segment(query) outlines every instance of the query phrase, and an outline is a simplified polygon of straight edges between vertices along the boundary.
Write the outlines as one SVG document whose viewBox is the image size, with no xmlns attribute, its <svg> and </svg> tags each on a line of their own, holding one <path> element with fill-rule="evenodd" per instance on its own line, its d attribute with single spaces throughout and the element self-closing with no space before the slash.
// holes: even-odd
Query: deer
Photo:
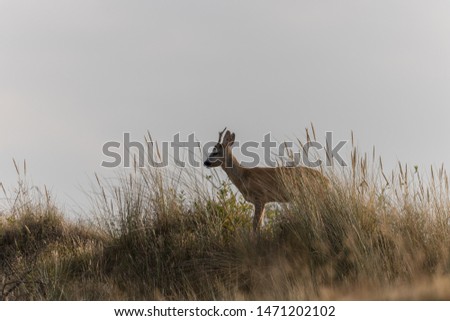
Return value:
<svg viewBox="0 0 450 321">
<path fill-rule="evenodd" d="M 221 167 L 225 172 L 231 181 L 237 188 L 247 202 L 252 203 L 254 207 L 253 226 L 253 233 L 259 235 L 260 230 L 264 217 L 265 207 L 266 203 L 274 202 L 285 203 L 291 201 L 293 194 L 286 181 L 291 178 L 298 179 L 301 183 L 302 188 L 317 187 L 323 192 L 330 187 L 329 180 L 317 170 L 305 166 L 292 167 L 243 167 L 232 153 L 232 146 L 235 141 L 235 134 L 225 129 L 219 135 L 218 141 L 204 162 L 205 167 L 210 168 Z"/>
</svg>

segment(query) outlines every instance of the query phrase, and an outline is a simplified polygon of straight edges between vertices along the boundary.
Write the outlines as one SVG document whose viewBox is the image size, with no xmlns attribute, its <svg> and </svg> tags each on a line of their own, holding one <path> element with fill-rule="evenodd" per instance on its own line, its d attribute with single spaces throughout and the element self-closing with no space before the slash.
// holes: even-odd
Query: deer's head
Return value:
<svg viewBox="0 0 450 321">
<path fill-rule="evenodd" d="M 207 158 L 203 164 L 207 167 L 216 167 L 220 166 L 226 162 L 226 158 L 229 151 L 228 147 L 229 147 L 234 143 L 235 139 L 235 134 L 231 132 L 225 128 L 222 132 L 219 132 L 219 136 L 218 143 L 214 147 L 212 151 Z M 223 140 L 222 138 L 223 135 Z"/>
</svg>

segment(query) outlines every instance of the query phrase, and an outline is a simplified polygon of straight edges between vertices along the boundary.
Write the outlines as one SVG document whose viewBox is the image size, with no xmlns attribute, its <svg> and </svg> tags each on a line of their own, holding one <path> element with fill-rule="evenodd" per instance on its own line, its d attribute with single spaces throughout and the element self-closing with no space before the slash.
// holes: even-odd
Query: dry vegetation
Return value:
<svg viewBox="0 0 450 321">
<path fill-rule="evenodd" d="M 313 188 L 307 191 L 300 180 L 285 178 L 295 200 L 289 204 L 271 207 L 267 212 L 266 223 L 257 241 L 251 234 L 251 207 L 243 201 L 230 185 L 215 177 L 201 178 L 186 175 L 187 169 L 173 180 L 167 171 L 148 168 L 125 174 L 113 184 L 98 179 L 97 193 L 93 193 L 92 222 L 74 222 L 66 218 L 53 203 L 50 194 L 29 187 L 22 178 L 13 193 L 4 192 L 10 201 L 0 216 L 0 298 L 7 300 L 267 300 L 378 299 L 450 299 L 450 223 L 448 178 L 444 170 L 431 170 L 425 184 L 417 169 L 400 165 L 395 173 L 384 174 L 381 162 L 373 158 L 361 157 L 353 149 L 350 166 L 342 170 L 334 169 L 328 173 L 333 185 L 333 192 L 324 196 Z"/>
</svg>

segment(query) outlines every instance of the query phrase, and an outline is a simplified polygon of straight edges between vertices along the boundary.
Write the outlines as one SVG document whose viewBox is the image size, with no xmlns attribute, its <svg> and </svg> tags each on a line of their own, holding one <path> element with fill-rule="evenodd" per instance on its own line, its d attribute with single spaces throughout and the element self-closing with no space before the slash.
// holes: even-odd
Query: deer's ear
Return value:
<svg viewBox="0 0 450 321">
<path fill-rule="evenodd" d="M 235 133 L 233 133 L 229 132 L 229 134 L 227 144 L 228 146 L 232 146 L 235 142 Z"/>
<path fill-rule="evenodd" d="M 235 140 L 235 133 L 232 133 L 231 136 L 229 144 L 230 146 L 234 144 Z"/>
<path fill-rule="evenodd" d="M 230 132 L 229 129 L 225 134 L 222 145 L 226 147 L 227 146 L 231 146 L 235 141 L 235 134 Z"/>
</svg>

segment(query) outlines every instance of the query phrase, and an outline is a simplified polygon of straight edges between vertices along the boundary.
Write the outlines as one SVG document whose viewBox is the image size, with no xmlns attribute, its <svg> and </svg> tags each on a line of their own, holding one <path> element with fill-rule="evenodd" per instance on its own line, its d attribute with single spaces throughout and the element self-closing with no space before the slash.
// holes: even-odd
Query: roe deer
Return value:
<svg viewBox="0 0 450 321">
<path fill-rule="evenodd" d="M 203 164 L 208 168 L 221 166 L 235 186 L 236 186 L 246 200 L 254 205 L 253 230 L 257 234 L 263 221 L 265 204 L 269 202 L 289 202 L 293 194 L 286 185 L 286 179 L 298 179 L 302 188 L 318 188 L 318 192 L 322 192 L 329 187 L 329 180 L 318 171 L 307 167 L 281 167 L 269 168 L 259 167 L 251 168 L 243 167 L 233 155 L 231 147 L 235 140 L 235 134 L 225 129 L 219 135 L 219 140 L 206 160 Z"/>
</svg>

